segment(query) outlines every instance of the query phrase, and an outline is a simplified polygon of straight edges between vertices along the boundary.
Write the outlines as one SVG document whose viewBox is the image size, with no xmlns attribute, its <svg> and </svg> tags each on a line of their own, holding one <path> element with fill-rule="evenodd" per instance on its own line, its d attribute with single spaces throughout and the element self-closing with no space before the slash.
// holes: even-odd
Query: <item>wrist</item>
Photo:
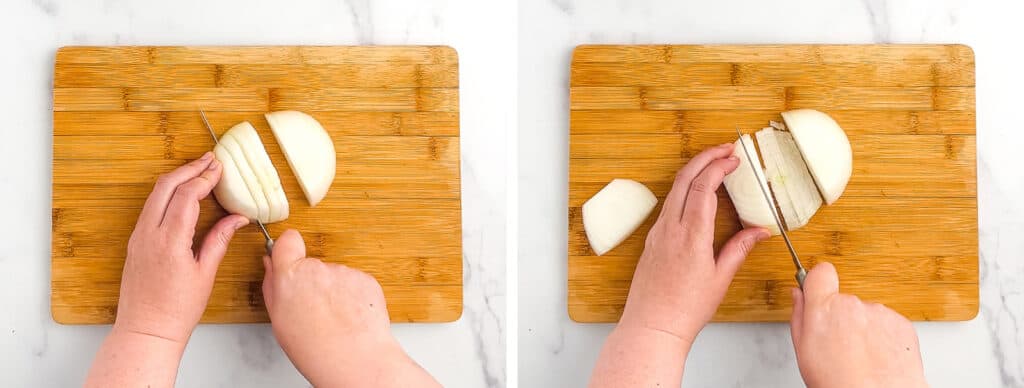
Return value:
<svg viewBox="0 0 1024 388">
<path fill-rule="evenodd" d="M 198 320 L 190 322 L 182 320 L 178 314 L 169 313 L 158 308 L 136 305 L 132 308 L 119 306 L 114 324 L 114 329 L 125 332 L 133 332 L 178 342 L 183 344 L 187 343 L 196 325 Z"/>
<path fill-rule="evenodd" d="M 137 330 L 133 328 L 120 325 L 115 323 L 108 337 L 111 341 L 119 343 L 141 345 L 155 352 L 160 352 L 170 354 L 177 354 L 179 358 L 183 353 L 187 342 L 187 338 L 183 341 Z"/>
<path fill-rule="evenodd" d="M 118 316 L 113 325 L 113 331 L 124 333 L 133 333 L 146 336 L 163 339 L 167 341 L 178 343 L 184 346 L 188 341 L 195 326 L 171 324 L 169 320 L 159 323 L 153 320 L 129 319 L 124 319 Z"/>
<path fill-rule="evenodd" d="M 386 336 L 375 336 L 357 337 L 341 346 L 335 346 L 336 353 L 331 357 L 307 360 L 311 363 L 296 364 L 300 371 L 314 387 L 383 386 L 389 386 L 383 382 L 404 374 L 405 370 L 405 364 L 415 365 L 407 356 L 397 341 L 390 334 Z"/>
<path fill-rule="evenodd" d="M 681 335 L 677 333 L 654 326 L 645 325 L 642 321 L 621 321 L 614 330 L 612 334 L 616 336 L 626 337 L 638 342 L 645 343 L 651 346 L 663 347 L 667 349 L 675 349 L 685 355 L 689 352 L 695 339 L 695 335 L 693 336 Z"/>
<path fill-rule="evenodd" d="M 667 316 L 670 314 L 664 314 L 652 313 L 643 309 L 638 309 L 630 308 L 627 302 L 626 308 L 620 320 L 616 329 L 621 328 L 628 330 L 641 330 L 661 333 L 665 336 L 674 337 L 677 342 L 688 347 L 694 342 L 703 325 L 692 324 L 686 321 L 686 317 L 674 316 Z"/>
</svg>

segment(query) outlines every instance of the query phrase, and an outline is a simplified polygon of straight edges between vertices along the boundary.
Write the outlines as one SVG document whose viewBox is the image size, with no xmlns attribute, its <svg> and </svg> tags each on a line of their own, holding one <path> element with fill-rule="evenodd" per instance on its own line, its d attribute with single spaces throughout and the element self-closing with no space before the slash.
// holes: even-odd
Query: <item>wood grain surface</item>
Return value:
<svg viewBox="0 0 1024 388">
<path fill-rule="evenodd" d="M 575 50 L 571 66 L 568 267 L 568 312 L 577 322 L 615 322 L 620 317 L 636 263 L 658 210 L 625 242 L 604 256 L 597 257 L 589 246 L 582 224 L 580 206 L 613 178 L 630 178 L 644 183 L 663 200 L 678 169 L 704 148 L 736 140 L 734 125 L 751 134 L 780 117 L 781 110 L 812 108 L 829 113 L 846 130 L 854 152 L 853 175 L 842 198 L 832 206 L 822 207 L 807 226 L 789 234 L 806 267 L 828 260 L 838 268 L 842 291 L 888 305 L 913 320 L 969 320 L 978 312 L 978 259 L 974 57 L 971 49 L 961 45 L 782 45 L 688 46 L 580 46 Z M 789 289 L 795 286 L 794 270 L 781 236 L 760 244 L 748 257 L 713 320 L 718 321 L 787 321 L 791 311 Z M 719 191 L 719 209 L 716 224 L 716 248 L 741 227 L 724 188 Z"/>
<path fill-rule="evenodd" d="M 278 46 L 270 47 L 66 47 L 58 50 L 54 76 L 53 106 L 54 112 L 51 308 L 54 320 L 67 324 L 113 323 L 128 237 L 156 178 L 214 147 L 196 109 L 204 108 L 214 129 L 222 133 L 241 120 L 254 124 L 280 176 L 290 203 L 290 219 L 267 226 L 273 236 L 290 227 L 303 232 L 309 255 L 359 268 L 375 276 L 383 286 L 392 322 L 444 322 L 457 320 L 462 311 L 462 274 L 459 133 L 458 60 L 454 50 L 447 47 L 410 46 L 308 47 Z M 263 116 L 265 112 L 291 109 L 309 112 L 330 132 L 337 152 L 337 176 L 326 198 L 315 208 L 310 208 Z M 220 268 L 203 323 L 268 322 L 261 295 L 263 239 L 255 227 L 248 227 L 238 232 Z M 197 234 L 201 236 L 224 212 L 211 197 L 203 201 Z"/>
</svg>

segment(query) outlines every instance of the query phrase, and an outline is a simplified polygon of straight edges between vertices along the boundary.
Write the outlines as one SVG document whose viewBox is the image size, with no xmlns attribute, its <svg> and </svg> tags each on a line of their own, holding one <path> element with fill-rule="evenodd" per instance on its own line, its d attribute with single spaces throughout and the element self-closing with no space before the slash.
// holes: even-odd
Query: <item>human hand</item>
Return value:
<svg viewBox="0 0 1024 388">
<path fill-rule="evenodd" d="M 791 332 L 800 371 L 807 385 L 812 388 L 835 387 L 926 387 L 918 340 L 910 321 L 882 304 L 865 303 L 855 296 L 839 293 L 838 276 L 833 266 L 826 262 L 815 266 L 806 277 L 803 291 L 795 288 L 792 292 L 794 304 L 791 326 Z"/>
<path fill-rule="evenodd" d="M 738 168 L 739 160 L 732 155 L 734 145 L 730 143 L 708 149 L 691 159 L 677 174 L 673 186 L 665 200 L 659 217 L 647 236 L 645 248 L 636 268 L 623 315 L 619 327 L 623 329 L 634 328 L 652 329 L 674 335 L 689 345 L 714 314 L 722 300 L 736 272 L 756 243 L 769 237 L 769 232 L 762 228 L 750 228 L 740 231 L 727 241 L 716 257 L 713 249 L 715 218 L 717 207 L 716 191 L 726 175 Z"/>
<path fill-rule="evenodd" d="M 343 265 L 326 263 L 314 258 L 307 258 L 303 239 L 299 233 L 288 229 L 276 240 L 271 257 L 264 257 L 265 275 L 263 285 L 264 298 L 277 340 L 297 369 L 315 386 L 437 386 L 436 382 L 407 356 L 389 331 L 390 322 L 382 289 L 373 277 L 361 271 Z"/>
<path fill-rule="evenodd" d="M 248 224 L 248 220 L 243 216 L 229 215 L 217 222 L 205 237 L 198 252 L 192 251 L 193 240 L 200 209 L 199 200 L 207 197 L 220 178 L 223 166 L 208 152 L 199 159 L 161 176 L 146 201 L 128 243 L 127 256 L 123 271 L 114 332 L 124 331 L 157 337 L 177 342 L 184 346 L 205 310 L 213 285 L 217 269 L 236 230 Z"/>
</svg>

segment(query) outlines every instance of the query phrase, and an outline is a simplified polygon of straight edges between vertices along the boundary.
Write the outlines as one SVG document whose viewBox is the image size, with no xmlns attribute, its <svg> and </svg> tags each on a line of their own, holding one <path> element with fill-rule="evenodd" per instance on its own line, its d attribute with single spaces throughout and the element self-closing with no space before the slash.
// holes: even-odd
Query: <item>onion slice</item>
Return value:
<svg viewBox="0 0 1024 388">
<path fill-rule="evenodd" d="M 779 209 L 787 230 L 793 230 L 798 229 L 806 225 L 821 206 L 822 199 L 793 139 L 789 132 L 778 130 L 772 127 L 768 127 L 756 133 L 758 145 L 766 168 L 766 174 Z"/>
<path fill-rule="evenodd" d="M 762 227 L 768 229 L 772 235 L 782 234 L 774 218 L 774 205 L 770 206 L 758 184 L 768 193 L 770 189 L 750 135 L 745 134 L 736 141 L 733 153 L 740 161 L 739 166 L 731 173 L 725 177 L 723 182 L 744 227 Z M 745 152 L 741 142 L 745 143 L 750 155 Z M 756 163 L 752 169 L 751 162 Z"/>
<path fill-rule="evenodd" d="M 244 216 L 250 219 L 258 219 L 259 211 L 253 196 L 237 168 L 236 163 L 225 147 L 219 146 L 215 146 L 214 151 L 215 156 L 223 167 L 220 181 L 214 188 L 213 192 L 218 202 L 227 212 Z"/>
<path fill-rule="evenodd" d="M 231 128 L 226 134 L 235 138 L 239 144 L 246 161 L 256 177 L 261 189 L 267 200 L 269 206 L 267 219 L 261 221 L 265 223 L 272 223 L 281 221 L 288 218 L 289 212 L 288 201 L 276 170 L 264 147 L 256 130 L 249 122 L 242 122 Z"/>
<path fill-rule="evenodd" d="M 255 218 L 265 223 L 269 220 L 269 204 L 265 194 L 261 187 L 259 182 L 246 159 L 236 138 L 228 133 L 222 135 L 218 144 L 215 148 L 223 148 L 227 150 L 235 164 L 245 184 L 255 201 L 258 212 Z"/>
</svg>

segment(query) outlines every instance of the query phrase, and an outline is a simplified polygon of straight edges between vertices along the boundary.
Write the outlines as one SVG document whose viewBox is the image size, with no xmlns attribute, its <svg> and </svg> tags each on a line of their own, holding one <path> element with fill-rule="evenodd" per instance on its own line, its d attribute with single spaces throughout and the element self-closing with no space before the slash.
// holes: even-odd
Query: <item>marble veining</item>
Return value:
<svg viewBox="0 0 1024 388">
<path fill-rule="evenodd" d="M 361 44 L 370 44 L 374 42 L 372 19 L 372 2 L 369 0 L 344 0 L 351 15 L 352 25 L 357 34 L 357 41 Z"/>
<path fill-rule="evenodd" d="M 888 4 L 886 0 L 863 0 L 864 8 L 868 14 L 868 18 L 873 31 L 873 42 L 878 43 L 891 43 L 887 6 Z"/>
<path fill-rule="evenodd" d="M 242 357 L 242 361 L 250 367 L 264 369 L 269 367 L 279 360 L 279 347 L 269 325 L 261 324 L 254 324 L 252 325 L 241 325 L 236 336 L 238 348 Z"/>
<path fill-rule="evenodd" d="M 989 291 L 982 301 L 980 313 L 987 322 L 993 344 L 992 356 L 998 360 L 1001 380 L 1004 386 L 1024 386 L 1024 362 L 1021 358 L 1024 347 L 1024 327 L 1021 326 L 1024 302 L 1020 277 L 1024 270 L 1024 263 L 1021 262 L 1019 252 L 1024 250 L 1024 243 L 1019 237 L 1019 231 L 1024 229 L 1024 223 L 1016 222 L 1002 229 L 993 236 L 994 253 L 991 258 L 983 254 L 983 265 L 980 269 L 980 275 L 983 283 L 994 289 Z"/>
<path fill-rule="evenodd" d="M 52 0 L 33 0 L 32 3 L 40 10 L 47 15 L 52 17 L 56 16 L 58 9 L 56 3 Z"/>
</svg>

